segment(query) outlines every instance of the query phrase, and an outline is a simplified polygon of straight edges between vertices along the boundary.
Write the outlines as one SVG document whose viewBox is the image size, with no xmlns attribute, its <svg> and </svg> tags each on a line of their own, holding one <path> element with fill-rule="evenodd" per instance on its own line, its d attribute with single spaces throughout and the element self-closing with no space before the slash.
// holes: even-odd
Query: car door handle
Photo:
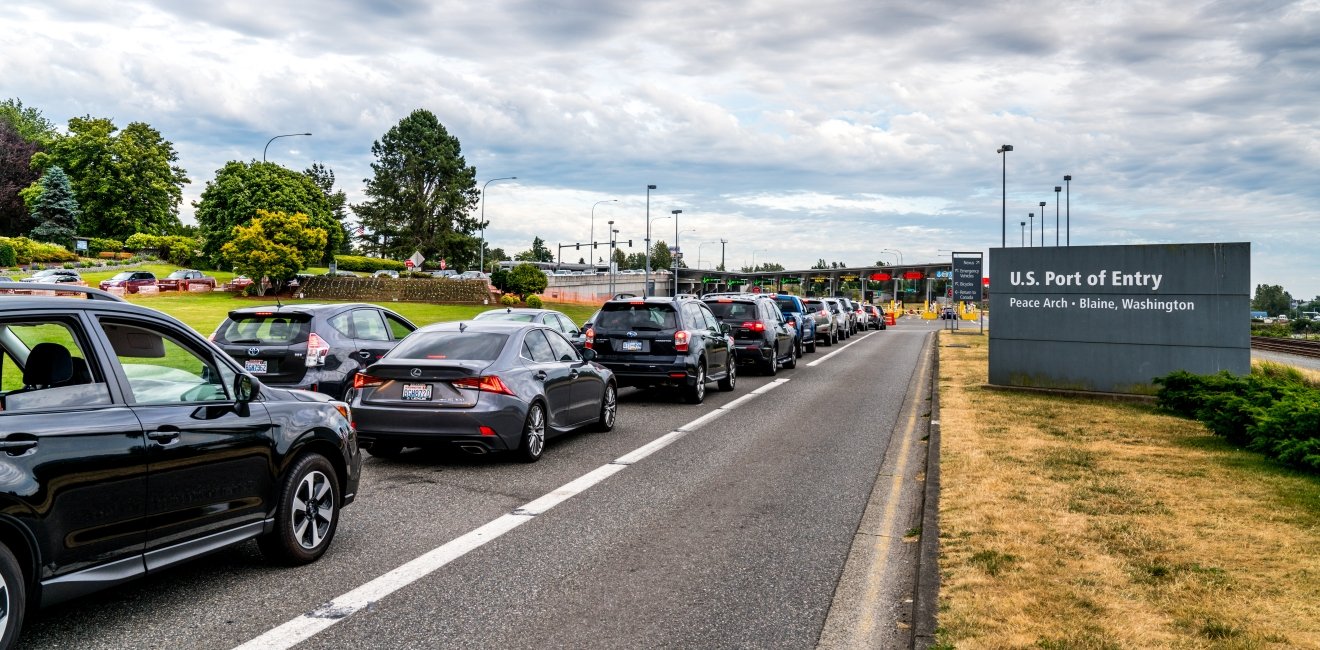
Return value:
<svg viewBox="0 0 1320 650">
<path fill-rule="evenodd" d="M 570 371 L 570 378 L 574 379 L 578 377 L 580 373 L 579 372 L 578 370 L 574 369 Z"/>
<path fill-rule="evenodd" d="M 15 456 L 20 455 L 31 449 L 35 448 L 37 444 L 37 440 L 13 439 L 0 440 L 0 449 L 4 450 L 8 455 Z"/>
<path fill-rule="evenodd" d="M 170 425 L 166 425 L 160 427 L 154 431 L 148 433 L 147 437 L 154 441 L 158 442 L 162 444 L 167 444 L 177 440 L 180 434 L 180 430 L 176 427 Z"/>
<path fill-rule="evenodd" d="M 538 371 L 533 375 L 535 379 L 543 381 L 547 378 L 548 374 L 544 371 Z"/>
<path fill-rule="evenodd" d="M 356 354 L 362 359 L 371 359 L 374 354 L 370 351 L 366 350 L 362 350 Z"/>
</svg>

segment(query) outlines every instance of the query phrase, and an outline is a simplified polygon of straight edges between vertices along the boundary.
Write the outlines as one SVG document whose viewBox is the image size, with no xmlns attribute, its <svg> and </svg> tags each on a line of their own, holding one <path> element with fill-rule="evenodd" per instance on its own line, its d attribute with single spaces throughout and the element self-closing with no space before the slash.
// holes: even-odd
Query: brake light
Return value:
<svg viewBox="0 0 1320 650">
<path fill-rule="evenodd" d="M 460 388 L 517 396 L 498 376 L 491 375 L 487 376 L 472 377 L 457 379 L 450 382 L 456 388 Z"/>
<path fill-rule="evenodd" d="M 688 331 L 684 330 L 679 330 L 675 332 L 674 341 L 674 347 L 677 352 L 687 352 L 689 349 L 690 335 Z"/>
<path fill-rule="evenodd" d="M 763 323 L 759 321 L 750 321 L 742 323 L 741 327 L 748 329 L 754 332 L 764 332 L 765 328 Z"/>
<path fill-rule="evenodd" d="M 259 311 L 254 313 L 257 316 L 269 316 L 273 315 L 274 312 L 268 311 Z"/>
<path fill-rule="evenodd" d="M 307 343 L 306 366 L 310 367 L 323 366 L 330 351 L 330 345 L 317 334 L 313 332 L 309 334 Z"/>
<path fill-rule="evenodd" d="M 593 349 L 595 335 L 594 331 L 594 327 L 589 327 L 585 333 L 585 343 L 584 347 L 587 349 Z"/>
<path fill-rule="evenodd" d="M 386 381 L 382 378 L 359 373 L 354 375 L 353 382 L 353 389 L 360 389 L 367 387 L 377 387 L 383 384 Z"/>
</svg>

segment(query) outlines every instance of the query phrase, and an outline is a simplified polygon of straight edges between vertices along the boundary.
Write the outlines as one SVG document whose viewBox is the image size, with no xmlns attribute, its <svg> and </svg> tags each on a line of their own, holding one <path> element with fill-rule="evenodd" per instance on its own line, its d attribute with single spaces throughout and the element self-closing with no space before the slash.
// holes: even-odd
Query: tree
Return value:
<svg viewBox="0 0 1320 650">
<path fill-rule="evenodd" d="M 876 261 L 874 265 L 873 266 L 879 267 L 883 267 L 888 266 L 888 264 L 882 261 Z"/>
<path fill-rule="evenodd" d="M 467 267 L 478 257 L 481 241 L 475 234 L 482 224 L 468 215 L 475 209 L 478 199 L 475 168 L 466 165 L 458 139 L 451 136 L 431 111 L 419 108 L 403 119 L 371 147 L 377 161 L 372 166 L 374 177 L 365 180 L 367 201 L 351 207 L 365 231 L 360 240 L 364 248 L 385 257 L 401 259 L 418 250 L 429 259 L 446 258 L 451 265 Z"/>
<path fill-rule="evenodd" d="M 227 241 L 221 248 L 221 254 L 237 272 L 252 278 L 268 278 L 279 288 L 299 271 L 307 267 L 309 262 L 319 260 L 327 245 L 328 238 L 325 229 L 313 225 L 312 219 L 307 215 L 299 213 L 272 212 L 259 209 L 256 216 L 248 223 L 234 226 Z M 264 296 L 265 288 L 263 282 L 258 292 Z"/>
<path fill-rule="evenodd" d="M 534 239 L 530 250 L 521 252 L 515 255 L 514 259 L 520 261 L 547 262 L 553 262 L 555 258 L 553 253 L 545 244 L 541 238 L 537 235 Z"/>
<path fill-rule="evenodd" d="M 195 214 L 203 241 L 202 252 L 211 264 L 219 266 L 222 247 L 236 226 L 247 224 L 261 211 L 306 215 L 312 227 L 322 229 L 328 235 L 324 250 L 312 262 L 318 262 L 334 254 L 343 242 L 343 229 L 333 216 L 328 198 L 312 178 L 305 174 L 272 163 L 229 161 L 208 184 L 195 205 Z"/>
<path fill-rule="evenodd" d="M 810 267 L 812 269 L 825 269 L 829 268 L 827 264 L 823 258 L 819 258 L 817 262 Z"/>
<path fill-rule="evenodd" d="M 615 264 L 617 269 L 627 269 L 627 255 L 619 248 L 615 248 L 613 254 L 612 262 Z"/>
<path fill-rule="evenodd" d="M 548 285 L 548 279 L 540 269 L 531 264 L 520 264 L 513 267 L 508 276 L 507 284 L 509 292 L 517 294 L 525 299 L 526 296 L 542 292 Z"/>
<path fill-rule="evenodd" d="M 24 140 L 35 144 L 39 147 L 44 147 L 50 144 L 58 134 L 54 124 L 48 119 L 43 116 L 40 110 L 33 107 L 25 107 L 19 99 L 13 98 L 0 102 L 0 122 L 12 128 Z"/>
<path fill-rule="evenodd" d="M 20 131 L 8 122 L 0 119 L 0 236 L 12 236 L 27 232 L 36 224 L 20 195 L 20 191 L 40 180 L 41 174 L 30 166 L 32 156 L 40 150 L 40 145 L 23 137 Z"/>
<path fill-rule="evenodd" d="M 184 169 L 174 165 L 178 158 L 172 144 L 153 128 L 142 122 L 129 123 L 120 133 L 109 119 L 88 117 L 69 119 L 68 135 L 56 137 L 47 150 L 32 155 L 32 166 L 42 170 L 59 164 L 68 175 L 76 197 L 85 215 L 83 234 L 123 240 L 135 233 L 168 234 L 179 228 L 178 207 L 182 200 L 182 186 L 190 182 Z M 33 185 L 22 193 L 29 208 L 35 204 L 39 190 Z"/>
<path fill-rule="evenodd" d="M 1292 307 L 1292 296 L 1279 285 L 1265 285 L 1261 284 L 1256 286 L 1254 297 L 1251 304 L 1253 310 L 1264 311 L 1271 315 L 1287 314 Z"/>
<path fill-rule="evenodd" d="M 78 223 L 81 213 L 68 178 L 60 167 L 54 166 L 46 170 L 39 182 L 41 190 L 39 198 L 33 210 L 33 215 L 39 223 L 31 232 L 31 238 L 39 241 L 55 243 L 71 248 L 72 240 L 78 229 Z"/>
<path fill-rule="evenodd" d="M 303 172 L 321 189 L 328 202 L 331 215 L 340 225 L 343 239 L 335 253 L 351 254 L 351 239 L 353 231 L 348 220 L 346 193 L 342 190 L 334 191 L 335 177 L 334 171 L 318 162 L 314 164 Z"/>
<path fill-rule="evenodd" d="M 673 260 L 669 249 L 666 243 L 662 240 L 657 240 L 653 246 L 651 254 L 651 270 L 667 269 L 671 268 Z"/>
</svg>

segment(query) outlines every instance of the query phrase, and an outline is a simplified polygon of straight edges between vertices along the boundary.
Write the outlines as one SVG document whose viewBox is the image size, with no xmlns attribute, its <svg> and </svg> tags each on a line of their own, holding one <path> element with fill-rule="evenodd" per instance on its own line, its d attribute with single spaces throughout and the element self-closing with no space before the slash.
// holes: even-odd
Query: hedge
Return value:
<svg viewBox="0 0 1320 650">
<path fill-rule="evenodd" d="M 1181 371 L 1153 380 L 1162 387 L 1156 395 L 1160 408 L 1203 422 L 1210 431 L 1241 447 L 1262 453 L 1293 467 L 1320 473 L 1320 390 L 1292 368 L 1275 364 L 1263 364 L 1254 368 L 1250 375 L 1242 377 L 1223 372 L 1216 375 L 1196 375 Z"/>
<path fill-rule="evenodd" d="M 313 276 L 302 283 L 298 290 L 308 298 L 378 302 L 395 300 L 413 302 L 481 304 L 492 297 L 485 280 L 409 279 Z"/>
<path fill-rule="evenodd" d="M 25 237 L 0 238 L 0 242 L 6 243 L 14 249 L 16 263 L 22 265 L 34 263 L 60 263 L 78 261 L 78 256 L 63 247 L 55 244 L 37 242 Z"/>
<path fill-rule="evenodd" d="M 345 255 L 335 255 L 334 259 L 339 270 L 349 271 L 370 272 L 381 270 L 405 271 L 407 266 L 402 262 L 380 258 Z"/>
<path fill-rule="evenodd" d="M 17 265 L 17 259 L 16 252 L 13 246 L 9 242 L 0 241 L 0 267 L 11 267 Z"/>
</svg>

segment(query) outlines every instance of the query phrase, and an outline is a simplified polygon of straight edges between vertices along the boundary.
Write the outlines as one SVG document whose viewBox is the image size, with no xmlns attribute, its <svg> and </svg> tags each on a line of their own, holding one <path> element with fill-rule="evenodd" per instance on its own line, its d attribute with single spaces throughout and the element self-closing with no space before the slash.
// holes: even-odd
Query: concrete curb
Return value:
<svg viewBox="0 0 1320 650">
<path fill-rule="evenodd" d="M 928 423 L 928 442 L 921 529 L 913 597 L 913 617 L 912 648 L 925 650 L 934 644 L 938 607 L 939 571 L 938 561 L 939 549 L 940 448 L 939 373 L 939 351 L 938 334 L 936 334 L 931 359 L 930 416 Z"/>
</svg>

